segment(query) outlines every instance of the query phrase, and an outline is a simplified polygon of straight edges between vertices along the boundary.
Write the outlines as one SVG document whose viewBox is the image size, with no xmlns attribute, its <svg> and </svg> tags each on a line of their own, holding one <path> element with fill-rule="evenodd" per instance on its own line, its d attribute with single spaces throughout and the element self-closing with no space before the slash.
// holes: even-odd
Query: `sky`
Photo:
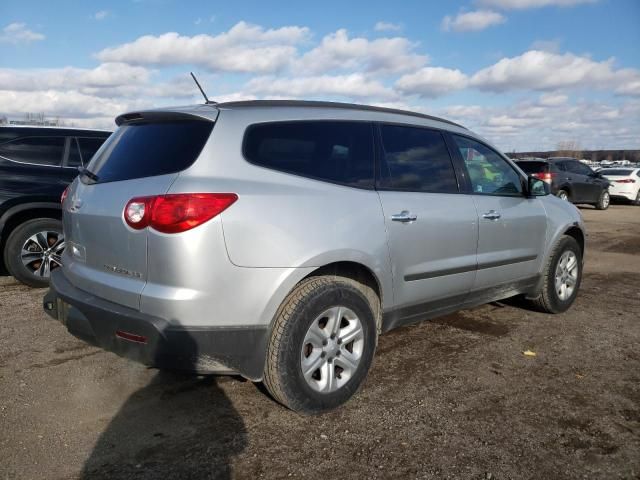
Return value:
<svg viewBox="0 0 640 480">
<path fill-rule="evenodd" d="M 312 2 L 159 0 L 57 1 L 1 0 L 0 5 L 0 115 L 19 120 L 28 112 L 59 118 L 67 125 L 115 129 L 114 117 L 123 112 L 172 105 L 202 103 L 202 98 L 188 74 L 193 70 L 210 98 L 219 101 L 244 99 L 283 98 L 341 101 L 401 108 L 440 116 L 461 123 L 485 137 L 506 152 L 555 149 L 560 143 L 574 142 L 584 149 L 640 148 L 640 0 L 566 0 L 352 1 L 317 0 Z"/>
</svg>

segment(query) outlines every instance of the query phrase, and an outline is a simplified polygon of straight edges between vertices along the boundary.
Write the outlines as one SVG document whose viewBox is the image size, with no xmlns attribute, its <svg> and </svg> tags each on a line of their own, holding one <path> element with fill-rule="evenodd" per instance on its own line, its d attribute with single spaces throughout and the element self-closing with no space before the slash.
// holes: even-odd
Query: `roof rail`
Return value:
<svg viewBox="0 0 640 480">
<path fill-rule="evenodd" d="M 218 108 L 251 107 L 296 107 L 331 108 L 357 110 L 404 115 L 442 122 L 462 128 L 466 130 L 466 127 L 445 119 L 429 115 L 399 109 L 366 105 L 348 103 L 324 101 L 286 100 L 247 100 L 245 101 L 236 101 L 222 102 L 215 105 Z"/>
</svg>

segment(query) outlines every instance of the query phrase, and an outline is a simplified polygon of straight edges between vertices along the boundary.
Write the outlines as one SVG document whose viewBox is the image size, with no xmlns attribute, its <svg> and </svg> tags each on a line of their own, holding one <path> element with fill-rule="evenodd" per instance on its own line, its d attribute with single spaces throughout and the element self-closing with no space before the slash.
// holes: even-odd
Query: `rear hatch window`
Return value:
<svg viewBox="0 0 640 480">
<path fill-rule="evenodd" d="M 605 169 L 600 171 L 601 174 L 605 176 L 629 176 L 633 173 L 633 169 Z"/>
<path fill-rule="evenodd" d="M 98 177 L 96 183 L 103 183 L 155 176 L 179 172 L 191 166 L 200 154 L 212 130 L 214 123 L 207 121 L 191 120 L 150 123 L 139 123 L 125 124 L 115 131 L 96 153 L 87 169 Z M 91 181 L 83 175 L 83 181 Z"/>
<path fill-rule="evenodd" d="M 540 173 L 544 173 L 548 172 L 548 167 L 549 167 L 548 163 L 544 162 L 528 161 L 523 162 L 516 162 L 518 166 L 526 173 L 529 174 Z"/>
</svg>

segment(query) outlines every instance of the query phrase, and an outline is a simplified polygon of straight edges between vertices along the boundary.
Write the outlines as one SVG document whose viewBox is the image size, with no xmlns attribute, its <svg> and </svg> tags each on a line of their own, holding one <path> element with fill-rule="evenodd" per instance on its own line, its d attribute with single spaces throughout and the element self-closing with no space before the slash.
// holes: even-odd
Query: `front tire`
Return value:
<svg viewBox="0 0 640 480">
<path fill-rule="evenodd" d="M 582 273 L 582 252 L 575 238 L 565 235 L 558 242 L 545 267 L 543 274 L 543 284 L 537 296 L 531 300 L 534 306 L 541 311 L 554 314 L 565 312 L 573 303 L 576 297 L 581 283 Z"/>
<path fill-rule="evenodd" d="M 50 274 L 52 270 L 61 266 L 61 256 L 64 249 L 64 240 L 62 224 L 59 220 L 48 218 L 37 218 L 25 222 L 14 229 L 8 237 L 4 253 L 4 262 L 10 274 L 23 283 L 29 286 L 38 288 L 47 287 L 49 283 Z"/>
<path fill-rule="evenodd" d="M 596 205 L 596 209 L 601 210 L 607 210 L 610 204 L 610 195 L 608 191 L 609 190 L 603 190 Z"/>
<path fill-rule="evenodd" d="M 372 363 L 376 344 L 376 324 L 373 307 L 361 289 L 347 278 L 328 276 L 310 278 L 300 283 L 287 297 L 278 311 L 270 340 L 264 376 L 264 384 L 273 397 L 288 408 L 303 414 L 316 414 L 336 408 L 346 402 L 358 389 L 364 380 Z"/>
</svg>

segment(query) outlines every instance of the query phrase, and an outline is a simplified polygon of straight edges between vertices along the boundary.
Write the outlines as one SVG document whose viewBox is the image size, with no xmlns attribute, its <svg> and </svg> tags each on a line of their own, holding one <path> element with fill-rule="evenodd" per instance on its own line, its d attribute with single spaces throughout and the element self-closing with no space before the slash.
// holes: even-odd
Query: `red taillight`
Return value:
<svg viewBox="0 0 640 480">
<path fill-rule="evenodd" d="M 115 336 L 124 340 L 125 340 L 137 343 L 146 344 L 147 342 L 147 337 L 120 330 L 115 331 Z"/>
<path fill-rule="evenodd" d="M 556 175 L 555 173 L 547 172 L 542 172 L 538 173 L 533 173 L 532 176 L 539 179 L 549 183 Z"/>
<path fill-rule="evenodd" d="M 62 205 L 67 197 L 68 193 L 70 187 L 68 185 L 64 190 L 61 195 L 61 198 L 60 201 Z"/>
<path fill-rule="evenodd" d="M 633 179 L 621 179 L 619 180 L 614 180 L 615 183 L 625 183 L 623 184 L 630 183 L 635 183 L 635 180 Z"/>
<path fill-rule="evenodd" d="M 215 217 L 236 201 L 239 197 L 234 193 L 193 193 L 189 194 L 171 194 L 158 196 L 134 198 L 127 203 L 124 210 L 124 217 L 127 224 L 134 229 L 141 229 L 148 226 L 163 233 L 179 233 L 193 228 Z"/>
</svg>

